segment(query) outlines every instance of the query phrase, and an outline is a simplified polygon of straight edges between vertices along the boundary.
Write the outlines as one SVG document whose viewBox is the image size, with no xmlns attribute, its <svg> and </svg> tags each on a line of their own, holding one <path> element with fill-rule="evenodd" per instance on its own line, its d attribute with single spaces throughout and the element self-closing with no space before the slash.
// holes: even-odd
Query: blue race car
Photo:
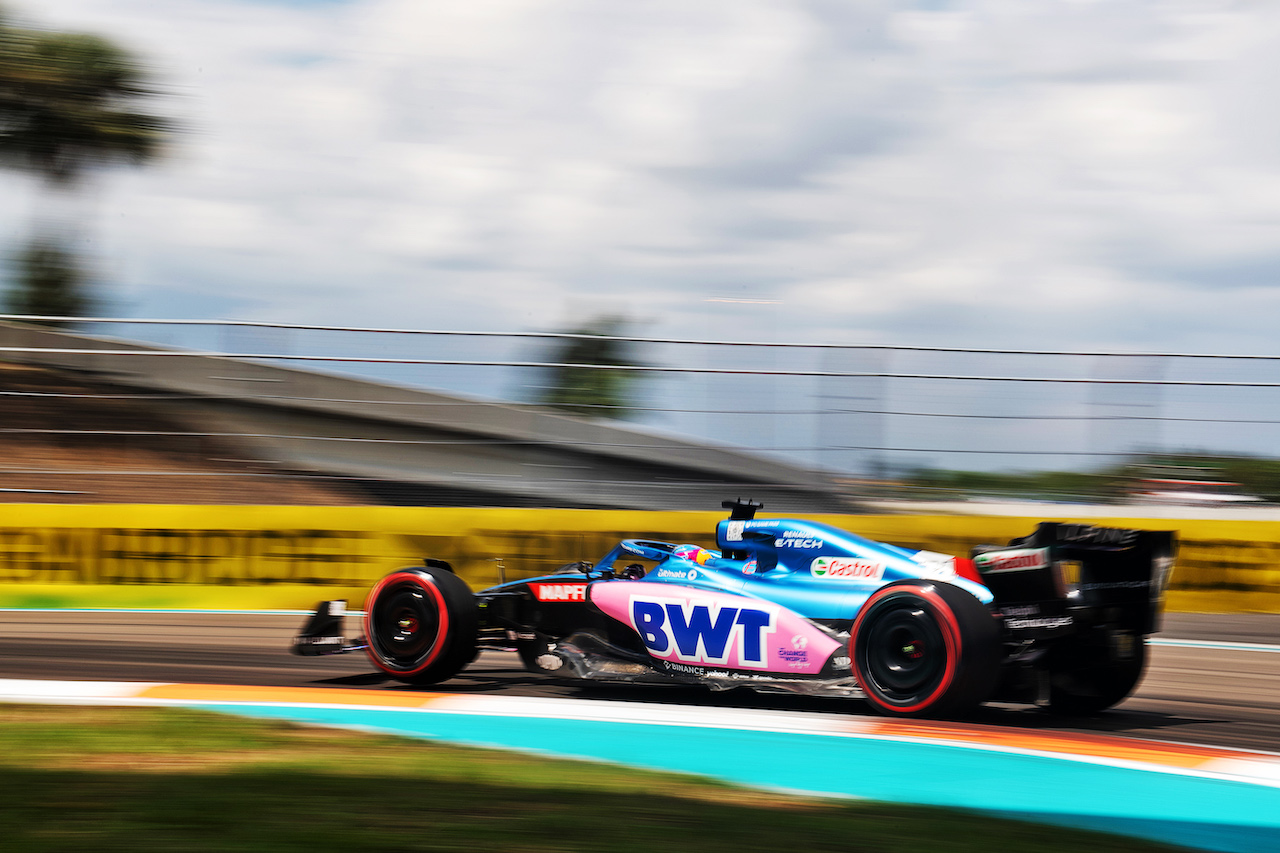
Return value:
<svg viewBox="0 0 1280 853">
<path fill-rule="evenodd" d="M 723 503 L 732 512 L 716 526 L 717 550 L 639 539 L 622 541 L 596 564 L 574 563 L 551 575 L 505 583 L 474 594 L 445 562 L 431 559 L 382 577 L 365 600 L 364 637 L 348 643 L 342 628 L 344 602 L 322 602 L 293 644 L 296 654 L 317 655 L 365 649 L 376 667 L 401 682 L 431 685 L 453 677 L 485 649 L 515 650 L 529 670 L 576 679 L 649 683 L 683 683 L 863 699 L 881 713 L 899 716 L 956 715 L 988 700 L 1026 702 L 1069 714 L 1095 713 L 1118 703 L 1134 689 L 1145 667 L 1145 638 L 1156 631 L 1176 545 L 1173 533 L 1044 522 L 1029 536 L 1004 546 L 978 546 L 969 560 L 879 543 L 828 525 L 797 519 L 756 519 L 761 504 L 740 499 Z"/>
</svg>

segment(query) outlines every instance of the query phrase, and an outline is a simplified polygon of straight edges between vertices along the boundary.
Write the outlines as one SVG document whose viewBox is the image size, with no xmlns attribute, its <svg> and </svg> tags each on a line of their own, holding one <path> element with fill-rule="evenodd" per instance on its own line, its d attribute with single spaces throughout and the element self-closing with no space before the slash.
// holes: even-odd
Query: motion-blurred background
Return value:
<svg viewBox="0 0 1280 853">
<path fill-rule="evenodd" d="M 0 248 L 4 249 L 3 494 L 25 501 L 168 500 L 702 507 L 711 493 L 738 486 L 790 495 L 798 509 L 848 508 L 870 500 L 972 497 L 1239 506 L 1280 497 L 1280 468 L 1271 463 L 1280 417 L 1274 338 L 1280 204 L 1280 127 L 1266 106 L 1280 11 L 1256 4 L 1005 2 L 600 4 L 554 0 L 419 3 L 400 0 L 217 0 L 159 5 L 141 0 L 6 0 L 0 14 Z M 123 340 L 194 351 L 179 378 L 158 369 L 173 353 L 120 357 L 39 351 L 121 349 Z M 229 380 L 221 355 L 243 356 L 270 374 Z M 370 410 L 387 383 L 431 394 Z M 315 370 L 376 383 L 310 388 Z M 28 337 L 32 326 L 90 337 Z"/>
</svg>

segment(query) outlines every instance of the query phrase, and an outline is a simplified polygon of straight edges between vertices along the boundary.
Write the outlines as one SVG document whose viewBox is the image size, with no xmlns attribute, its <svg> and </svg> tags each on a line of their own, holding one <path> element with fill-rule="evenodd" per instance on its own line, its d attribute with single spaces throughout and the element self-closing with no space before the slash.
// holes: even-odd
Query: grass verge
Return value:
<svg viewBox="0 0 1280 853">
<path fill-rule="evenodd" d="M 695 777 L 644 771 L 171 709 L 0 705 L 0 847 L 15 851 L 365 851 L 605 851 L 627 853 L 778 850 L 829 851 L 944 851 L 1035 850 L 1039 853 L 1174 850 L 1169 847 L 1100 834 L 1007 821 L 939 809 L 799 798 L 738 788 Z"/>
</svg>

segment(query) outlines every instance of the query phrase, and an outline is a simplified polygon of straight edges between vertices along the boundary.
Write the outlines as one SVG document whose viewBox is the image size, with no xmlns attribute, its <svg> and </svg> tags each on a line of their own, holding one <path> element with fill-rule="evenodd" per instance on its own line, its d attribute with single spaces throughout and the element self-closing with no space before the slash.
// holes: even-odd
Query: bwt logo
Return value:
<svg viewBox="0 0 1280 853">
<path fill-rule="evenodd" d="M 733 666 L 765 668 L 765 637 L 776 631 L 776 610 L 727 606 L 717 603 L 697 604 L 681 599 L 657 599 L 634 596 L 630 603 L 632 624 L 647 648 L 657 657 L 669 658 L 673 653 L 678 660 L 696 663 L 728 665 L 735 650 L 737 659 Z"/>
</svg>

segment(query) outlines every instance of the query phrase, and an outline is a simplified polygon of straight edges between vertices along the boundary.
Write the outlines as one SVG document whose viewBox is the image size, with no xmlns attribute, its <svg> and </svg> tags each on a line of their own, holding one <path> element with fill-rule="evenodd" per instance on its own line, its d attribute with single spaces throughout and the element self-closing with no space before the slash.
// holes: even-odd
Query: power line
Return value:
<svg viewBox="0 0 1280 853">
<path fill-rule="evenodd" d="M 684 374 L 897 379 L 944 381 L 965 381 L 1007 383 L 1035 383 L 1104 386 L 1210 387 L 1233 388 L 1280 388 L 1280 382 L 1204 380 L 1131 379 L 1105 379 L 1101 378 L 908 373 L 890 372 L 797 370 L 568 363 L 491 360 L 426 359 L 360 356 L 263 354 L 235 354 L 219 351 L 84 349 L 0 346 L 0 353 L 58 355 L 165 357 L 186 357 L 246 362 L 261 361 L 293 361 L 360 364 L 390 364 L 480 367 L 545 368 Z"/>
<path fill-rule="evenodd" d="M 33 323 L 155 325 L 246 328 L 379 334 L 491 338 L 569 340 L 581 339 L 640 343 L 772 349 L 909 352 L 966 354 L 1097 357 L 1113 357 L 1279 361 L 1280 355 L 1107 351 L 1078 351 L 1035 349 L 1001 349 L 883 344 L 841 344 L 814 342 L 770 342 L 686 339 L 636 336 L 619 336 L 558 332 L 509 332 L 366 327 L 268 322 L 262 321 L 95 317 L 69 317 L 45 315 L 0 314 L 0 320 Z"/>
</svg>

